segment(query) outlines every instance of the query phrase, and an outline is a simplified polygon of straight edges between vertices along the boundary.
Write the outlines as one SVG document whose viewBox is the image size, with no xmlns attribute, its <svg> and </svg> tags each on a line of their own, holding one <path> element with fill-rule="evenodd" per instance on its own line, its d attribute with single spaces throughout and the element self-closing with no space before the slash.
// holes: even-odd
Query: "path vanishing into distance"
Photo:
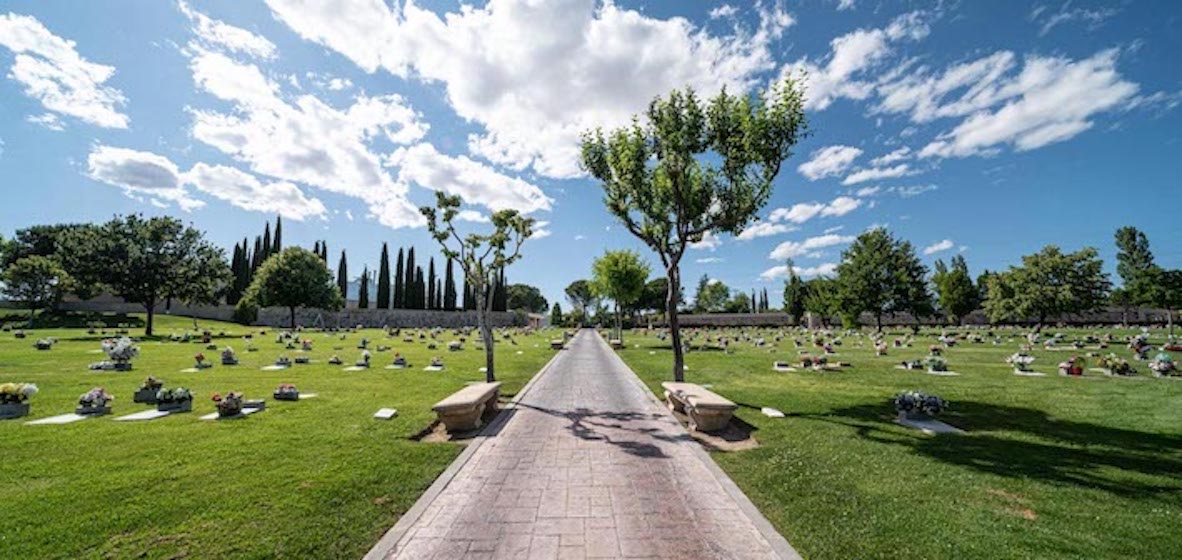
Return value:
<svg viewBox="0 0 1182 560">
<path fill-rule="evenodd" d="M 373 558 L 423 559 L 428 558 L 695 558 L 800 558 L 649 391 L 594 330 L 582 330 L 522 392 L 515 405 L 485 430 L 366 557 Z"/>
</svg>

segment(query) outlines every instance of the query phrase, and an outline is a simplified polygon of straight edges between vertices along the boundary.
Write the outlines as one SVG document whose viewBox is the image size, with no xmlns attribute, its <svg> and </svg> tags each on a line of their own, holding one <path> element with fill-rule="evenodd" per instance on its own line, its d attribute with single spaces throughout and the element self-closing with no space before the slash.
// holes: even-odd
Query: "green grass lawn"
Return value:
<svg viewBox="0 0 1182 560">
<path fill-rule="evenodd" d="M 687 381 L 713 385 L 713 390 L 742 405 L 737 416 L 754 426 L 759 449 L 713 455 L 717 461 L 805 559 L 895 558 L 1182 558 L 1182 407 L 1182 380 L 1150 378 L 1145 363 L 1136 364 L 1141 378 L 1067 378 L 1056 375 L 1056 364 L 1075 353 L 1035 349 L 1033 369 L 1051 374 L 1043 378 L 1017 377 L 1003 360 L 1021 344 L 1017 339 L 999 345 L 963 343 L 945 352 L 950 369 L 961 373 L 957 378 L 893 369 L 900 360 L 922 358 L 938 333 L 927 332 L 910 348 L 890 349 L 887 357 L 875 357 L 869 339 L 846 336 L 837 357 L 854 365 L 843 372 L 773 372 L 774 360 L 797 361 L 791 334 L 771 350 L 740 342 L 731 356 L 715 350 L 688 353 Z M 911 388 L 937 394 L 953 402 L 943 420 L 969 432 L 965 435 L 929 436 L 893 423 L 892 395 Z M 627 337 L 622 356 L 655 393 L 661 394 L 660 383 L 671 378 L 669 344 L 638 332 Z M 774 420 L 758 412 L 764 405 L 782 410 L 788 417 Z M 1123 343 L 1113 343 L 1108 351 L 1133 360 Z M 765 335 L 770 343 L 775 330 L 748 331 Z"/>
<path fill-rule="evenodd" d="M 96 353 L 101 335 L 87 335 L 85 329 L 38 329 L 19 341 L 11 332 L 0 333 L 0 382 L 32 382 L 40 386 L 28 418 L 0 421 L 0 558 L 82 558 L 93 557 L 196 558 L 235 557 L 358 558 L 368 550 L 462 450 L 458 443 L 419 443 L 411 439 L 434 420 L 430 405 L 472 381 L 482 381 L 483 354 L 469 342 L 461 352 L 447 352 L 446 342 L 457 338 L 450 330 L 439 335 L 439 350 L 428 350 L 424 341 L 407 344 L 376 329 L 351 334 L 305 333 L 314 342 L 313 363 L 281 371 L 260 371 L 281 354 L 297 356 L 274 341 L 277 331 L 255 336 L 256 352 L 246 352 L 242 338 L 248 327 L 202 320 L 201 327 L 230 335 L 214 343 L 235 347 L 241 362 L 239 366 L 221 367 L 218 351 L 205 350 L 202 344 L 144 340 L 133 372 L 90 372 L 86 365 L 106 357 Z M 497 370 L 504 394 L 513 395 L 553 356 L 542 333 L 497 344 Z M 145 422 L 113 422 L 110 418 L 150 408 L 130 401 L 132 394 L 147 374 L 163 379 L 167 386 L 186 386 L 195 392 L 194 411 Z M 80 394 L 97 385 L 116 395 L 113 415 L 66 425 L 25 426 L 27 420 L 72 412 Z M 214 411 L 212 392 L 244 391 L 248 398 L 268 398 L 268 410 L 243 419 L 216 422 L 198 421 L 198 416 Z M 373 367 L 368 371 L 346 372 L 325 362 L 336 353 L 350 366 L 360 355 L 357 345 L 362 336 L 407 355 L 414 368 L 386 371 L 394 352 L 373 352 Z M 301 402 L 276 402 L 269 397 L 276 386 L 285 381 L 319 397 Z M 193 329 L 191 319 L 158 316 L 156 333 L 165 337 Z M 218 365 L 198 373 L 181 373 L 200 351 Z M 384 406 L 399 409 L 399 416 L 389 421 L 374 420 L 371 414 Z M 421 371 L 432 355 L 444 357 L 445 372 Z M 35 339 L 56 336 L 60 341 L 48 352 L 33 349 Z"/>
</svg>

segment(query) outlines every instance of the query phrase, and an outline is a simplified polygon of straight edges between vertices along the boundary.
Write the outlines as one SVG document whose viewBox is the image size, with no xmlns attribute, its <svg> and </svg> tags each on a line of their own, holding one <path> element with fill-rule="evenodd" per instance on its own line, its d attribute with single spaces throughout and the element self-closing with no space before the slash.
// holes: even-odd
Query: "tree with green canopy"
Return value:
<svg viewBox="0 0 1182 560">
<path fill-rule="evenodd" d="M 932 314 L 933 307 L 926 279 L 927 271 L 918 259 L 911 244 L 905 241 L 897 240 L 882 228 L 874 228 L 859 235 L 844 253 L 836 270 L 843 304 L 850 304 L 842 311 L 856 315 L 866 311 L 875 317 L 876 330 L 881 331 L 883 315 L 889 313 L 907 312 L 917 319 Z"/>
<path fill-rule="evenodd" d="M 448 259 L 446 264 L 442 306 L 445 311 L 455 311 L 457 308 L 457 295 L 456 284 L 454 279 L 453 264 L 453 259 Z"/>
<path fill-rule="evenodd" d="M 347 260 L 346 254 L 345 250 L 342 250 L 338 266 L 336 280 L 338 288 L 343 300 L 347 302 L 348 294 L 348 286 L 349 282 Z"/>
<path fill-rule="evenodd" d="M 801 324 L 806 311 L 805 302 L 805 283 L 795 271 L 794 263 L 789 259 L 787 263 L 788 278 L 785 282 L 783 297 L 784 302 L 783 307 L 785 312 L 792 318 L 793 322 L 797 325 Z"/>
<path fill-rule="evenodd" d="M 664 276 L 652 279 L 647 282 L 641 298 L 636 305 L 638 309 L 660 312 L 664 311 L 666 304 L 666 300 L 668 289 L 668 279 Z M 680 306 L 685 303 L 684 290 L 682 286 L 677 295 L 677 305 Z"/>
<path fill-rule="evenodd" d="M 988 292 L 983 306 L 992 322 L 1036 320 L 1036 331 L 1040 330 L 1049 318 L 1097 310 L 1108 302 L 1108 294 L 1111 284 L 1096 250 L 1089 247 L 1073 253 L 1063 253 L 1057 246 L 1047 246 L 1037 253 L 1022 257 L 1022 265 L 1012 267 L 1007 271 L 991 275 L 988 279 Z"/>
<path fill-rule="evenodd" d="M 608 209 L 632 233 L 656 252 L 669 280 L 666 311 L 674 353 L 673 376 L 678 381 L 684 380 L 684 359 L 676 301 L 681 288 L 680 263 L 686 249 L 709 234 L 739 233 L 766 203 L 783 162 L 792 155 L 792 148 L 805 134 L 804 95 L 791 77 L 753 95 L 731 95 L 724 89 L 710 101 L 702 102 L 692 90 L 676 91 L 653 100 L 645 115 L 647 120 L 634 119 L 632 124 L 607 133 L 597 130 L 584 133 L 581 150 L 583 167 L 602 184 Z"/>
<path fill-rule="evenodd" d="M 404 299 L 405 285 L 404 272 L 404 258 L 403 249 L 399 248 L 395 267 L 392 300 L 392 307 L 395 309 L 402 309 L 406 307 Z"/>
<path fill-rule="evenodd" d="M 239 308 L 285 307 L 289 310 L 290 328 L 297 328 L 295 310 L 302 307 L 330 310 L 336 310 L 344 307 L 344 299 L 329 270 L 320 256 L 299 247 L 291 247 L 266 259 L 256 272 L 254 279 L 239 303 Z"/>
<path fill-rule="evenodd" d="M 73 280 L 57 260 L 46 256 L 32 255 L 18 259 L 0 273 L 0 292 L 9 300 L 23 304 L 30 309 L 30 323 L 38 310 L 46 308 L 54 308 L 71 288 Z"/>
<path fill-rule="evenodd" d="M 564 293 L 574 309 L 584 319 L 590 315 L 588 309 L 597 307 L 598 303 L 598 299 L 589 280 L 581 279 L 572 282 L 565 288 Z"/>
<path fill-rule="evenodd" d="M 549 303 L 537 287 L 525 284 L 511 284 L 506 287 L 507 307 L 510 310 L 522 310 L 534 313 L 545 313 L 549 308 Z"/>
<path fill-rule="evenodd" d="M 628 309 L 638 301 L 643 293 L 651 268 L 635 251 L 626 250 L 607 251 L 593 261 L 591 286 L 594 293 L 602 298 L 613 300 L 615 323 L 615 339 L 622 340 L 622 311 Z"/>
<path fill-rule="evenodd" d="M 550 321 L 550 325 L 557 328 L 563 324 L 564 316 L 559 302 L 555 302 L 551 308 Z"/>
<path fill-rule="evenodd" d="M 365 266 L 361 275 L 358 280 L 359 282 L 359 294 L 357 307 L 360 309 L 369 309 L 369 289 L 370 279 L 367 265 Z"/>
<path fill-rule="evenodd" d="M 486 378 L 488 382 L 495 382 L 494 341 L 490 316 L 493 303 L 487 299 L 486 289 L 502 276 L 504 269 L 519 260 L 521 246 L 532 234 L 533 219 L 522 215 L 514 209 L 504 209 L 493 213 L 490 219 L 493 231 L 487 234 L 471 233 L 464 237 L 460 236 L 454 226 L 462 202 L 460 197 L 436 191 L 436 207 L 424 207 L 420 209 L 427 222 L 428 231 L 441 246 L 444 255 L 458 264 L 467 283 L 471 286 L 476 309 L 478 327 L 486 354 Z"/>
<path fill-rule="evenodd" d="M 979 306 L 979 292 L 978 287 L 974 285 L 965 260 L 962 255 L 956 255 L 951 260 L 951 266 L 945 265 L 942 260 L 937 260 L 934 266 L 935 270 L 932 276 L 932 282 L 935 287 L 940 307 L 956 325 L 962 324 L 963 318 Z"/>
<path fill-rule="evenodd" d="M 223 250 L 206 241 L 202 232 L 170 217 L 144 218 L 138 215 L 115 218 L 76 241 L 74 257 L 81 268 L 76 274 L 84 283 L 101 284 L 126 301 L 143 305 L 147 313 L 145 335 L 152 336 L 156 304 L 172 297 L 193 304 L 217 304 L 220 295 L 231 279 Z"/>
<path fill-rule="evenodd" d="M 722 312 L 726 307 L 727 303 L 731 296 L 729 287 L 722 282 L 716 279 L 710 279 L 707 275 L 703 275 L 698 284 L 698 290 L 695 295 L 694 306 L 695 312 L 702 313 Z"/>
</svg>

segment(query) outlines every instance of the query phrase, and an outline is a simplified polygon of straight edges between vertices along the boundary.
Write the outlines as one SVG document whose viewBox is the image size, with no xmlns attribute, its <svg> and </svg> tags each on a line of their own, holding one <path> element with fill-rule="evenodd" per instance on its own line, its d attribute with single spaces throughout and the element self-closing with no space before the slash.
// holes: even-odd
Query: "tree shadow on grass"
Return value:
<svg viewBox="0 0 1182 560">
<path fill-rule="evenodd" d="M 862 405 L 835 410 L 828 415 L 812 417 L 853 427 L 859 437 L 879 443 L 908 447 L 918 453 L 946 463 L 1006 477 L 1036 479 L 1057 484 L 1066 484 L 1102 490 L 1113 494 L 1132 498 L 1182 495 L 1182 483 L 1160 484 L 1145 482 L 1143 476 L 1173 478 L 1182 471 L 1182 437 L 1129 430 L 1054 418 L 1038 410 L 959 400 L 955 405 L 955 413 L 943 419 L 967 431 L 969 435 L 947 435 L 927 436 L 916 432 L 903 435 L 894 427 L 886 427 L 893 421 L 888 405 Z"/>
</svg>

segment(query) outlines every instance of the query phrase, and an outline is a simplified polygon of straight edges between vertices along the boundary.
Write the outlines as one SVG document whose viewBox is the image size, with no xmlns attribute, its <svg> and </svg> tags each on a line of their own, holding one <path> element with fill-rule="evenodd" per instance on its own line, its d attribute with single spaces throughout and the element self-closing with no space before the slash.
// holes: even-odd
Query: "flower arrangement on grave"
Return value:
<svg viewBox="0 0 1182 560">
<path fill-rule="evenodd" d="M 305 352 L 309 352 L 313 350 L 313 343 L 311 339 L 304 339 L 301 343 L 301 349 Z"/>
<path fill-rule="evenodd" d="M 49 338 L 39 339 L 34 343 L 34 347 L 38 350 L 50 350 L 55 342 L 55 339 Z"/>
<path fill-rule="evenodd" d="M 1023 352 L 1017 352 L 1006 358 L 1006 363 L 1014 367 L 1015 371 L 1026 372 L 1030 372 L 1030 364 L 1034 361 L 1035 357 Z"/>
<path fill-rule="evenodd" d="M 211 343 L 212 339 L 212 332 L 208 330 L 202 330 L 202 343 L 207 344 Z"/>
<path fill-rule="evenodd" d="M 23 329 L 19 329 L 14 332 L 14 334 L 15 338 L 19 339 L 23 339 L 27 336 Z"/>
<path fill-rule="evenodd" d="M 340 365 L 344 362 L 343 361 L 339 356 L 334 354 L 329 358 L 328 363 L 332 365 Z"/>
<path fill-rule="evenodd" d="M 0 419 L 18 418 L 28 415 L 30 407 L 28 402 L 29 398 L 38 393 L 37 385 L 30 383 L 2 383 L 0 387 Z"/>
<path fill-rule="evenodd" d="M 1163 345 L 1162 348 L 1163 351 L 1174 352 L 1182 352 L 1182 344 L 1175 342 L 1171 341 Z"/>
<path fill-rule="evenodd" d="M 211 399 L 215 404 L 219 417 L 229 417 L 241 414 L 243 407 L 243 393 L 230 391 L 223 396 L 219 393 L 214 393 Z"/>
<path fill-rule="evenodd" d="M 357 348 L 363 350 L 367 349 L 370 343 L 369 339 L 363 337 L 359 342 Z"/>
<path fill-rule="evenodd" d="M 1076 355 L 1070 359 L 1058 364 L 1058 366 L 1061 375 L 1082 376 L 1083 370 L 1084 360 Z"/>
<path fill-rule="evenodd" d="M 285 383 L 279 385 L 273 393 L 273 398 L 277 400 L 294 401 L 299 400 L 299 392 L 294 384 Z"/>
<path fill-rule="evenodd" d="M 130 338 L 126 337 L 121 337 L 118 339 L 108 339 L 102 342 L 102 350 L 107 354 L 108 358 L 118 364 L 126 364 L 130 369 L 130 360 L 139 355 L 139 348 L 133 344 Z"/>
<path fill-rule="evenodd" d="M 186 412 L 191 410 L 193 396 L 189 389 L 182 387 L 177 387 L 170 389 L 162 389 L 156 393 L 156 398 L 157 410 L 173 412 Z"/>
<path fill-rule="evenodd" d="M 462 343 L 458 341 L 449 341 L 448 344 L 448 351 L 458 351 L 462 350 Z"/>
<path fill-rule="evenodd" d="M 887 356 L 888 346 L 884 341 L 880 340 L 875 342 L 875 356 Z"/>
<path fill-rule="evenodd" d="M 1177 366 L 1170 355 L 1164 352 L 1159 352 L 1149 364 L 1150 369 L 1158 376 L 1171 376 L 1179 374 Z"/>
<path fill-rule="evenodd" d="M 937 357 L 942 355 L 942 348 L 938 345 L 931 345 L 929 348 L 929 355 Z"/>
<path fill-rule="evenodd" d="M 133 403 L 154 404 L 157 402 L 157 393 L 163 386 L 163 381 L 149 375 L 142 383 L 140 389 L 133 394 Z"/>
<path fill-rule="evenodd" d="M 227 346 L 222 350 L 220 355 L 221 359 L 222 365 L 238 365 L 238 359 L 234 351 L 231 347 Z"/>
<path fill-rule="evenodd" d="M 926 394 L 922 392 L 913 390 L 900 393 L 894 397 L 892 401 L 897 413 L 901 416 L 913 418 L 935 416 L 940 414 L 948 409 L 949 403 L 939 396 Z"/>
<path fill-rule="evenodd" d="M 371 359 L 371 354 L 369 350 L 364 350 L 361 354 L 361 358 L 355 363 L 356 366 L 361 367 L 369 367 Z"/>
<path fill-rule="evenodd" d="M 78 401 L 79 405 L 75 412 L 78 414 L 104 414 L 110 411 L 108 404 L 116 398 L 107 392 L 101 387 L 96 387 L 85 393 L 80 396 Z"/>
<path fill-rule="evenodd" d="M 928 356 L 923 361 L 923 365 L 926 370 L 932 372 L 947 372 L 947 364 L 945 359 L 939 356 Z"/>
<path fill-rule="evenodd" d="M 196 369 L 207 369 L 213 367 L 213 364 L 209 363 L 205 361 L 205 357 L 203 353 L 197 353 L 194 357 Z"/>
<path fill-rule="evenodd" d="M 430 363 L 430 367 L 442 368 L 444 366 L 441 358 L 437 356 L 431 358 Z"/>
<path fill-rule="evenodd" d="M 274 365 L 283 367 L 287 367 L 291 366 L 292 362 L 288 357 L 284 355 L 280 355 L 275 361 Z"/>
<path fill-rule="evenodd" d="M 828 344 L 823 345 L 822 347 L 824 354 L 834 354 L 836 353 L 833 346 L 832 345 L 827 343 Z"/>
<path fill-rule="evenodd" d="M 1098 367 L 1109 371 L 1114 375 L 1132 375 L 1134 370 L 1128 361 L 1115 355 L 1114 353 L 1110 353 L 1098 358 Z"/>
<path fill-rule="evenodd" d="M 298 365 L 306 365 L 310 363 L 310 357 L 306 355 L 297 355 L 294 360 L 294 363 Z"/>
<path fill-rule="evenodd" d="M 407 359 L 400 353 L 395 353 L 392 365 L 399 367 L 406 367 L 409 365 Z"/>
</svg>

